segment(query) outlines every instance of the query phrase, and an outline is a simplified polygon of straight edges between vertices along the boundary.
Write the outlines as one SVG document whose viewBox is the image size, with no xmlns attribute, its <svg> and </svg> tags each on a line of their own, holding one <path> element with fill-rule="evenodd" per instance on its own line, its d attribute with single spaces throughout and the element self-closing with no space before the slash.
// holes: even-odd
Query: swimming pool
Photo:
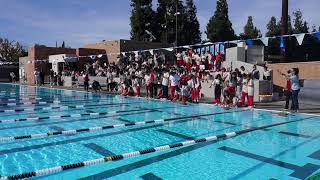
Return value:
<svg viewBox="0 0 320 180">
<path fill-rule="evenodd" d="M 225 110 L 215 106 L 196 104 L 184 106 L 180 104 L 163 101 L 150 100 L 64 90 L 32 87 L 7 84 L 0 84 L 0 162 L 1 166 L 0 173 L 3 179 L 7 176 L 24 177 L 45 174 L 49 175 L 33 177 L 40 179 L 303 179 L 320 170 L 320 117 L 300 114 L 281 116 L 273 112 L 242 109 Z"/>
</svg>

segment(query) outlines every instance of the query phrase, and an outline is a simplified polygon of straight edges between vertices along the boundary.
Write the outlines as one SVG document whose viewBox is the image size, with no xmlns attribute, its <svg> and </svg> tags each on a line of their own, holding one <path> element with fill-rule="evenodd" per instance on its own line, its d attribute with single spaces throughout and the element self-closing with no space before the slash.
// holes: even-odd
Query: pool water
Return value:
<svg viewBox="0 0 320 180">
<path fill-rule="evenodd" d="M 199 143 L 152 153 L 131 158 L 68 170 L 47 176 L 39 176 L 34 179 L 179 179 L 304 179 L 319 171 L 320 167 L 320 117 L 311 115 L 293 114 L 282 116 L 274 112 L 255 110 L 238 109 L 226 110 L 216 106 L 196 104 L 186 105 L 164 101 L 141 99 L 65 90 L 43 88 L 6 84 L 0 84 L 0 121 L 0 138 L 23 136 L 35 134 L 122 124 L 136 122 L 181 117 L 162 123 L 150 123 L 95 131 L 39 137 L 0 142 L 0 176 L 9 176 L 32 171 L 90 160 L 170 144 L 257 127 L 282 123 L 282 124 L 246 133 L 233 137 L 216 141 Z M 57 116 L 62 118 L 51 118 Z"/>
</svg>

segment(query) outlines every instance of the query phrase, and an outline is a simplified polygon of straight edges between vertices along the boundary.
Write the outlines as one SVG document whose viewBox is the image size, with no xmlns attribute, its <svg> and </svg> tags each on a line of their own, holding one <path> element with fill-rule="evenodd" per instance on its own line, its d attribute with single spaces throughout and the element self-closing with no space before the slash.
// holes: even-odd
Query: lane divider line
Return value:
<svg viewBox="0 0 320 180">
<path fill-rule="evenodd" d="M 64 123 L 70 123 L 84 121 L 89 121 L 102 120 L 106 118 L 115 118 L 121 116 L 126 116 L 138 114 L 142 114 L 151 112 L 155 112 L 157 111 L 149 110 L 147 111 L 143 111 L 131 112 L 120 114 L 110 114 L 103 116 L 95 116 L 84 118 L 72 120 L 69 120 L 61 121 L 65 119 L 62 119 L 58 121 L 52 121 L 41 123 L 33 124 L 18 126 L 6 127 L 0 128 L 0 130 L 13 129 L 17 129 L 29 127 L 33 127 L 47 125 L 52 125 Z"/>
<path fill-rule="evenodd" d="M 0 98 L 1 102 L 3 102 L 3 104 L 13 102 L 34 102 L 36 100 L 51 101 L 56 102 L 54 101 L 59 102 L 66 102 L 81 101 L 85 101 L 96 100 L 94 99 L 85 99 L 75 98 L 71 101 L 67 100 L 61 100 L 63 101 L 57 100 L 48 100 L 53 98 L 44 98 L 44 99 L 40 97 L 36 97 L 34 98 L 7 98 L 7 100 L 5 101 L 6 98 Z M 101 99 L 96 99 L 99 100 L 110 100 L 110 98 L 99 98 Z M 66 98 L 74 98 L 72 97 L 67 97 L 66 95 Z"/>
<path fill-rule="evenodd" d="M 66 100 L 62 101 L 58 100 L 44 101 L 35 102 L 33 101 L 17 102 L 10 102 L 4 103 L 0 103 L 0 106 L 10 106 L 27 105 L 39 105 L 52 104 L 56 104 L 72 102 L 72 103 L 77 102 L 89 102 L 93 99 L 88 100 L 82 99 L 83 100 L 79 100 L 65 101 Z M 99 99 L 99 102 L 107 102 L 111 99 Z"/>
<path fill-rule="evenodd" d="M 130 112 L 139 111 L 143 111 L 139 109 L 135 110 L 126 110 L 112 111 L 111 113 L 107 112 L 90 113 L 76 114 L 72 114 L 56 116 L 37 117 L 30 117 L 18 119 L 10 120 L 0 120 L 0 123 L 15 123 L 25 121 L 23 122 L 28 121 L 44 120 L 47 119 L 57 119 L 73 117 L 91 116 L 97 116 L 110 114 L 119 113 Z"/>
<path fill-rule="evenodd" d="M 102 106 L 100 107 L 107 106 L 111 106 L 127 105 L 131 103 L 109 103 L 107 104 L 94 104 L 88 105 L 84 104 L 80 105 L 64 105 L 52 106 L 40 108 L 30 108 L 12 109 L 0 110 L 0 113 L 13 112 L 31 111 L 49 110 L 56 109 L 66 109 L 70 108 L 75 109 L 81 109 L 87 107 L 91 107 Z"/>
<path fill-rule="evenodd" d="M 238 112 L 242 112 L 246 110 L 242 110 L 240 111 L 231 111 L 214 113 L 206 114 L 195 115 L 191 116 L 179 117 L 162 119 L 154 120 L 150 120 L 134 122 L 127 123 L 121 124 L 109 125 L 105 126 L 101 126 L 86 128 L 69 130 L 61 131 L 51 132 L 36 134 L 18 136 L 6 137 L 0 137 L 0 142 L 12 141 L 16 140 L 27 139 L 31 139 L 37 137 L 41 137 L 58 135 L 69 134 L 83 133 L 84 132 L 99 131 L 109 129 L 125 127 L 131 126 L 129 127 L 140 125 L 150 124 L 159 123 L 164 123 L 169 121 L 189 119 L 202 117 L 205 116 L 211 116 L 215 115 L 228 114 Z M 60 116 L 50 116 L 50 119 L 59 119 L 62 117 Z M 98 113 L 90 113 L 90 116 L 97 116 L 100 114 Z M 79 117 L 82 115 L 78 114 L 73 114 L 73 116 Z M 235 134 L 226 134 L 229 136 L 233 136 Z"/>
<path fill-rule="evenodd" d="M 38 97 L 31 97 L 27 98 L 29 97 L 18 98 L 14 98 L 10 97 L 6 98 L 1 97 L 3 98 L 0 97 L 0 100 L 3 101 L 7 100 L 8 101 L 12 101 L 10 102 L 15 101 L 26 101 L 37 100 L 41 100 L 44 98 Z"/>
<path fill-rule="evenodd" d="M 198 138 L 194 140 L 191 140 L 180 142 L 173 144 L 164 145 L 146 149 L 137 151 L 129 152 L 121 154 L 110 156 L 106 156 L 102 158 L 95 159 L 64 165 L 48 168 L 38 170 L 9 176 L 4 176 L 0 178 L 0 180 L 22 179 L 47 175 L 55 174 L 64 171 L 72 169 L 80 168 L 81 167 L 94 165 L 114 161 L 118 161 L 129 158 L 142 155 L 149 154 L 170 149 L 174 149 L 179 147 L 188 146 L 196 144 L 214 141 L 219 141 L 227 139 L 248 133 L 267 128 L 300 121 L 311 119 L 317 117 L 309 117 L 307 118 L 293 120 L 285 122 L 268 125 L 259 127 L 246 129 L 228 133 L 202 138 Z"/>
</svg>

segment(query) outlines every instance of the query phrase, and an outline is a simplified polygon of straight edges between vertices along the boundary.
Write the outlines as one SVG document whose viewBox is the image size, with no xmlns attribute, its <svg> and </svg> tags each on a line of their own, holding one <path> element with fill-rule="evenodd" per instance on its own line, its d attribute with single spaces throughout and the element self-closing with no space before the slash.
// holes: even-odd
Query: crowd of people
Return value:
<svg viewBox="0 0 320 180">
<path fill-rule="evenodd" d="M 261 74 L 254 64 L 251 71 L 247 71 L 242 65 L 239 69 L 230 67 L 224 67 L 224 55 L 220 53 L 214 55 L 208 52 L 197 53 L 190 49 L 189 50 L 176 53 L 174 61 L 168 61 L 166 57 L 163 53 L 145 54 L 140 55 L 134 54 L 118 55 L 117 62 L 108 64 L 97 61 L 91 64 L 85 64 L 82 71 L 67 71 L 56 73 L 51 70 L 50 75 L 50 86 L 63 84 L 63 76 L 70 75 L 73 81 L 79 83 L 78 79 L 82 79 L 85 90 L 89 90 L 90 76 L 101 77 L 106 77 L 106 90 L 110 92 L 118 92 L 124 96 L 141 96 L 141 92 L 144 91 L 147 98 L 164 99 L 175 101 L 179 101 L 183 104 L 189 102 L 198 103 L 202 95 L 202 86 L 203 82 L 210 83 L 210 87 L 214 96 L 213 100 L 215 104 L 228 108 L 231 106 L 236 107 L 254 107 L 254 81 L 259 80 Z M 299 69 L 293 69 L 287 74 L 283 74 L 288 80 L 287 87 L 284 93 L 287 101 L 285 108 L 288 109 L 290 99 L 292 101 L 291 111 L 298 111 L 299 107 L 298 99 L 298 95 L 300 87 L 299 82 Z M 271 81 L 271 72 L 265 65 L 261 79 Z M 100 91 L 102 86 L 99 82 L 94 80 L 91 85 L 93 91 Z M 43 82 L 40 72 L 35 71 L 36 83 L 41 85 Z M 116 78 L 121 79 L 116 82 Z"/>
<path fill-rule="evenodd" d="M 253 81 L 260 79 L 260 73 L 254 64 L 253 71 L 247 71 L 243 66 L 239 69 L 234 69 L 223 67 L 223 55 L 219 53 L 216 55 L 204 51 L 201 55 L 191 50 L 186 50 L 188 51 L 176 53 L 176 61 L 173 63 L 167 62 L 163 54 L 156 54 L 147 56 L 139 55 L 135 55 L 119 56 L 117 62 L 106 65 L 97 63 L 93 65 L 87 65 L 85 73 L 81 73 L 84 83 L 84 89 L 89 90 L 89 75 L 100 76 L 105 76 L 107 80 L 107 91 L 117 91 L 124 96 L 140 96 L 143 88 L 147 98 L 166 99 L 173 101 L 181 101 L 184 105 L 188 102 L 198 103 L 202 95 L 201 91 L 203 82 L 210 82 L 214 95 L 214 102 L 225 107 L 234 106 L 246 106 L 253 107 L 254 86 Z M 271 80 L 271 74 L 266 66 L 263 75 L 263 79 L 267 80 Z M 121 78 L 119 83 L 114 82 L 116 77 Z M 94 83 L 101 87 L 100 83 L 95 81 Z M 76 75 L 79 73 L 71 73 Z"/>
</svg>

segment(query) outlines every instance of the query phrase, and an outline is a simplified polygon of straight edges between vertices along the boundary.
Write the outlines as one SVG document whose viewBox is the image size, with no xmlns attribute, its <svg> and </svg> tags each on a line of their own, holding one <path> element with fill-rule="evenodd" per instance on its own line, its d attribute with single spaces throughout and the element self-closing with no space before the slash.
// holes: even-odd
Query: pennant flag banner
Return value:
<svg viewBox="0 0 320 180">
<path fill-rule="evenodd" d="M 135 56 L 138 56 L 138 51 L 134 51 Z"/>
<path fill-rule="evenodd" d="M 96 55 L 91 55 L 90 57 L 93 61 L 96 57 Z"/>
<path fill-rule="evenodd" d="M 239 40 L 236 40 L 232 41 L 227 42 L 229 43 L 236 44 L 240 41 Z"/>
<path fill-rule="evenodd" d="M 214 54 L 217 55 L 219 52 L 219 44 L 215 44 L 215 50 Z"/>
<path fill-rule="evenodd" d="M 305 35 L 304 33 L 302 34 L 297 34 L 293 35 L 295 36 L 297 40 L 299 45 L 302 45 Z"/>
<path fill-rule="evenodd" d="M 319 41 L 320 39 L 320 32 L 318 32 L 314 34 L 318 39 Z"/>
<path fill-rule="evenodd" d="M 219 52 L 222 54 L 224 54 L 225 49 L 225 45 L 226 44 L 222 43 L 221 42 Z"/>
<path fill-rule="evenodd" d="M 154 50 L 153 49 L 149 51 L 151 55 L 154 55 Z"/>
<path fill-rule="evenodd" d="M 269 42 L 269 37 L 263 37 L 265 38 L 260 38 L 260 41 L 266 46 L 268 46 Z"/>
<path fill-rule="evenodd" d="M 253 46 L 253 40 L 251 39 L 249 39 L 245 41 L 246 45 L 249 46 Z"/>
<path fill-rule="evenodd" d="M 281 49 L 285 49 L 285 42 L 284 37 L 280 37 L 281 42 L 280 43 L 280 47 Z"/>
<path fill-rule="evenodd" d="M 173 51 L 173 48 L 165 48 L 165 50 L 169 51 Z"/>
<path fill-rule="evenodd" d="M 96 57 L 100 58 L 104 55 L 102 54 L 100 54 Z"/>
<path fill-rule="evenodd" d="M 209 42 L 207 42 L 202 45 L 213 45 L 213 43 Z"/>
</svg>

